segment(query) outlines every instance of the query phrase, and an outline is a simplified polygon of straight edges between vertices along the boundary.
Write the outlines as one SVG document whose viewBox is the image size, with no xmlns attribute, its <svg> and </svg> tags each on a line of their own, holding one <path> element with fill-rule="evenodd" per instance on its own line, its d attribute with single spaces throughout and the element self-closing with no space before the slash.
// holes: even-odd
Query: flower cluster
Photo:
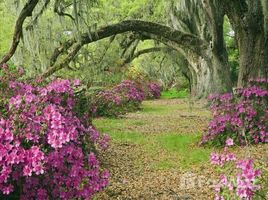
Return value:
<svg viewBox="0 0 268 200">
<path fill-rule="evenodd" d="M 147 98 L 152 99 L 156 99 L 160 98 L 161 94 L 161 87 L 159 86 L 160 85 L 154 82 L 149 82 L 147 85 L 148 91 Z"/>
<path fill-rule="evenodd" d="M 99 162 L 92 150 L 96 147 L 107 148 L 109 139 L 107 135 L 103 136 L 93 127 L 77 116 L 73 109 L 76 103 L 73 90 L 79 84 L 78 80 L 71 81 L 57 79 L 44 86 L 28 84 L 18 81 L 7 73 L 1 77 L 1 86 L 5 86 L 5 90 L 0 91 L 1 100 L 0 139 L 0 196 L 7 195 L 11 198 L 15 195 L 22 199 L 66 199 L 91 199 L 94 194 L 104 188 L 108 183 L 109 172 L 101 170 Z M 6 72 L 9 69 L 4 65 Z"/>
<path fill-rule="evenodd" d="M 144 92 L 142 88 L 136 83 L 134 81 L 124 80 L 119 84 L 110 89 L 107 89 L 98 93 L 91 106 L 93 112 L 94 111 L 95 115 L 98 116 L 108 116 L 112 117 L 120 115 L 130 111 L 133 111 L 139 109 L 141 103 L 144 99 Z"/>
<path fill-rule="evenodd" d="M 260 185 L 257 184 L 257 180 L 260 178 L 261 172 L 259 169 L 255 169 L 253 160 L 249 159 L 242 160 L 238 160 L 233 153 L 228 152 L 228 146 L 226 146 L 223 153 L 222 154 L 216 153 L 211 153 L 211 164 L 220 166 L 223 173 L 221 174 L 219 183 L 215 185 L 215 189 L 216 193 L 215 200 L 233 199 L 237 199 L 237 198 L 245 200 L 249 200 L 253 197 L 255 192 L 261 189 Z M 225 144 L 231 146 L 233 143 L 232 139 L 229 138 Z"/>
<path fill-rule="evenodd" d="M 247 143 L 263 143 L 268 142 L 268 104 L 267 100 L 268 96 L 268 90 L 261 86 L 254 86 L 256 85 L 245 88 L 237 88 L 233 94 L 229 93 L 222 95 L 212 95 L 208 98 L 212 101 L 211 108 L 213 115 L 213 119 L 209 122 L 208 133 L 204 134 L 203 138 L 203 142 L 206 142 L 212 140 L 223 144 L 227 137 L 233 138 L 237 144 L 245 145 Z"/>
<path fill-rule="evenodd" d="M 91 104 L 91 111 L 93 114 L 93 116 L 102 116 L 115 117 L 124 114 L 128 112 L 135 111 L 139 109 L 142 102 L 145 98 L 150 99 L 155 99 L 160 97 L 161 93 L 161 88 L 157 83 L 153 82 L 148 83 L 148 82 L 141 83 L 130 80 L 123 80 L 120 84 L 116 85 L 112 88 L 101 91 L 99 91 Z"/>
<path fill-rule="evenodd" d="M 115 86 L 112 90 L 126 98 L 126 101 L 137 102 L 142 102 L 144 100 L 145 96 L 143 89 L 138 84 L 133 81 L 128 80 L 124 80 L 119 84 Z"/>
</svg>

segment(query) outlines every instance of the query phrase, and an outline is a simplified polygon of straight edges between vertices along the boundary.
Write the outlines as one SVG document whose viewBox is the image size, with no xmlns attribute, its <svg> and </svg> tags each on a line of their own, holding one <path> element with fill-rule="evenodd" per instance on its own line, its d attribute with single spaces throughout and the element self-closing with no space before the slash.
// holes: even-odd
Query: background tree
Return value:
<svg viewBox="0 0 268 200">
<path fill-rule="evenodd" d="M 192 85 L 192 92 L 198 97 L 202 97 L 214 92 L 230 91 L 232 86 L 230 69 L 237 68 L 229 64 L 227 52 L 231 55 L 230 44 L 224 36 L 224 24 L 227 20 L 225 14 L 229 19 L 233 29 L 236 41 L 233 46 L 233 60 L 239 55 L 239 69 L 238 85 L 244 85 L 249 78 L 266 74 L 267 64 L 267 2 L 262 0 L 254 1 L 206 0 L 202 1 L 192 0 L 172 0 L 166 14 L 162 8 L 166 3 L 162 0 L 154 1 L 150 0 L 144 1 L 110 1 L 106 0 L 92 1 L 84 1 L 68 0 L 64 1 L 54 0 L 39 1 L 32 13 L 32 17 L 28 19 L 23 27 L 22 41 L 12 60 L 15 64 L 27 66 L 28 75 L 32 76 L 41 74 L 45 77 L 55 74 L 56 76 L 64 74 L 58 71 L 63 69 L 71 75 L 75 74 L 86 77 L 85 71 L 95 78 L 101 74 L 116 72 L 121 73 L 120 67 L 125 59 L 138 53 L 137 48 L 143 40 L 154 40 L 180 52 L 188 63 L 187 67 L 181 67 Z M 27 1 L 13 1 L 20 3 L 12 4 L 13 0 L 5 0 L 5 6 L 11 11 L 22 11 Z M 168 62 L 174 58 L 167 57 Z M 158 48 L 159 44 L 151 46 Z M 30 3 L 38 0 L 29 0 Z M 172 27 L 166 26 L 168 22 Z M 239 51 L 236 51 L 236 43 Z M 153 54 L 149 57 L 154 59 Z M 99 80 L 104 78 L 100 76 Z M 226 48 L 227 42 L 228 52 Z"/>
</svg>

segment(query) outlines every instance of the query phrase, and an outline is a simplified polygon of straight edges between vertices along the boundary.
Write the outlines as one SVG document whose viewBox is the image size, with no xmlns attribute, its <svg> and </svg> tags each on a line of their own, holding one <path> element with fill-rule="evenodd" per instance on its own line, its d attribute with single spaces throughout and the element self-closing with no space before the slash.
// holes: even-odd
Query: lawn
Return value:
<svg viewBox="0 0 268 200">
<path fill-rule="evenodd" d="M 206 125 L 208 115 L 207 111 L 199 107 L 192 111 L 191 112 L 186 102 L 187 101 L 177 100 L 170 101 L 162 100 L 156 101 L 148 101 L 143 103 L 141 110 L 135 113 L 131 113 L 124 117 L 116 119 L 110 118 L 102 118 L 94 120 L 94 125 L 101 131 L 109 134 L 113 142 L 119 145 L 126 144 L 135 144 L 142 148 L 146 154 L 154 160 L 149 166 L 155 169 L 186 168 L 195 165 L 200 165 L 208 161 L 211 149 L 208 149 L 198 146 L 199 141 L 200 141 L 202 128 Z M 199 121 L 203 115 L 203 121 Z M 159 159 L 159 155 L 161 155 L 161 159 Z"/>
</svg>

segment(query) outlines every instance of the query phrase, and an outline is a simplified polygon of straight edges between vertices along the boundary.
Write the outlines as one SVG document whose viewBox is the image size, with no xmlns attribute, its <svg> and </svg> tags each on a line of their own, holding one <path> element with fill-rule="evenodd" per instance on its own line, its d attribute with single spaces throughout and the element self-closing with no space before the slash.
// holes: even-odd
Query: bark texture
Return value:
<svg viewBox="0 0 268 200">
<path fill-rule="evenodd" d="M 267 76 L 268 71 L 268 32 L 267 28 L 268 24 L 268 0 L 241 0 L 237 1 L 225 0 L 224 2 L 225 10 L 232 25 L 235 32 L 239 50 L 240 56 L 240 61 L 238 82 L 238 86 L 243 86 L 247 85 L 249 79 L 252 78 Z"/>
<path fill-rule="evenodd" d="M 205 56 L 201 56 L 195 55 L 185 49 L 181 49 L 181 52 L 189 62 L 189 65 L 192 76 L 192 94 L 200 98 L 205 97 L 210 93 L 223 93 L 231 90 L 230 67 L 228 63 L 228 57 L 223 36 L 223 29 L 224 11 L 222 3 L 209 0 L 199 1 L 201 0 L 174 0 L 171 5 L 170 20 L 170 24 L 176 29 L 189 32 L 205 41 L 209 46 L 205 49 L 200 49 Z"/>
</svg>

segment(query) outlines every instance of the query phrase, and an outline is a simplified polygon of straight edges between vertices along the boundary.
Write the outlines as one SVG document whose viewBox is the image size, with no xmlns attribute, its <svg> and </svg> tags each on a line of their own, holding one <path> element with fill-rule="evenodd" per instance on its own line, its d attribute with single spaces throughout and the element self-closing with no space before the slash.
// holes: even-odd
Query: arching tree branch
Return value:
<svg viewBox="0 0 268 200">
<path fill-rule="evenodd" d="M 79 42 L 74 44 L 72 49 L 71 50 L 68 54 L 66 58 L 58 64 L 46 71 L 45 73 L 41 75 L 41 78 L 46 78 L 48 77 L 57 71 L 65 67 L 67 67 L 70 62 L 74 59 L 78 52 L 81 48 L 83 45 L 83 44 L 79 43 Z"/>
<path fill-rule="evenodd" d="M 71 20 L 75 21 L 75 19 L 71 14 L 67 13 L 64 12 L 64 10 L 65 8 L 61 5 L 62 1 L 60 0 L 56 0 L 54 6 L 54 12 L 58 14 L 60 16 L 66 16 L 70 18 Z"/>
<path fill-rule="evenodd" d="M 169 41 L 178 45 L 182 48 L 186 48 L 201 56 L 205 55 L 202 52 L 208 48 L 208 44 L 197 36 L 187 33 L 182 32 L 174 29 L 167 26 L 151 22 L 144 21 L 138 20 L 128 20 L 115 24 L 106 26 L 101 28 L 97 30 L 91 34 L 85 33 L 81 34 L 81 37 L 79 42 L 75 39 L 71 39 L 56 49 L 52 57 L 53 62 L 50 63 L 54 64 L 42 75 L 44 78 L 52 74 L 58 70 L 64 68 L 63 62 L 66 63 L 65 58 L 60 64 L 55 64 L 55 62 L 60 55 L 64 52 L 68 50 L 74 44 L 78 42 L 80 44 L 80 48 L 84 45 L 109 37 L 113 35 L 119 34 L 131 31 L 142 33 L 146 33 L 157 36 L 160 41 Z M 70 54 L 75 56 L 74 53 L 79 51 L 79 49 L 70 52 L 66 58 L 70 59 Z"/>
<path fill-rule="evenodd" d="M 28 0 L 28 1 L 25 5 L 21 11 L 19 16 L 16 22 L 15 29 L 13 35 L 13 39 L 12 44 L 9 50 L 5 55 L 1 61 L 0 64 L 1 65 L 5 63 L 10 60 L 10 59 L 14 54 L 20 41 L 20 39 L 22 35 L 23 24 L 25 20 L 27 17 L 32 15 L 32 12 L 36 6 L 39 1 L 40 0 Z"/>
<path fill-rule="evenodd" d="M 129 63 L 131 62 L 138 57 L 144 54 L 155 52 L 165 50 L 171 49 L 168 47 L 153 47 L 151 48 L 143 49 L 139 51 L 136 52 L 136 54 L 135 52 L 133 56 L 130 56 L 124 60 L 121 66 L 125 66 L 124 65 Z"/>
<path fill-rule="evenodd" d="M 41 17 L 47 8 L 50 2 L 50 0 L 45 0 L 45 1 L 40 10 L 33 19 L 34 20 L 30 20 L 32 21 L 27 25 L 25 29 L 28 30 L 33 29 L 33 27 L 36 23 L 37 24 L 38 19 Z"/>
</svg>

